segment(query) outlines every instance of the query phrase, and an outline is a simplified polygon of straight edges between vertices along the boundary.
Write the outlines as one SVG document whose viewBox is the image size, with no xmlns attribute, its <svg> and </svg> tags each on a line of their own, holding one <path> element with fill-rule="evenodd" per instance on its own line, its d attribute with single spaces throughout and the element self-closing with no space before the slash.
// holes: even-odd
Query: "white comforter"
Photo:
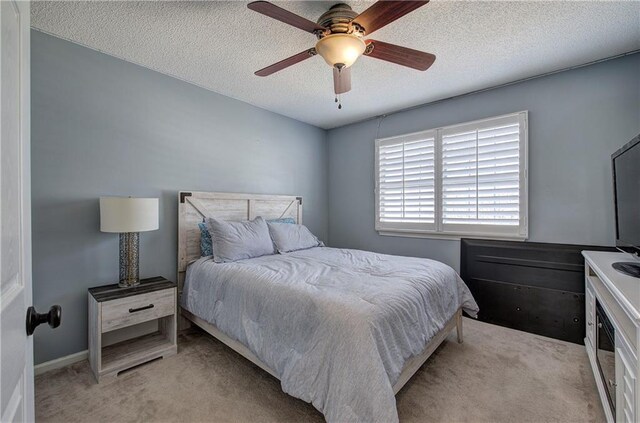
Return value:
<svg viewBox="0 0 640 423">
<path fill-rule="evenodd" d="M 188 268 L 182 303 L 187 310 L 213 324 L 223 332 L 246 346 L 278 375 L 284 392 L 313 404 L 329 422 L 394 422 L 398 420 L 393 388 L 406 360 L 422 351 L 429 340 L 442 328 L 460 306 L 469 314 L 475 316 L 478 307 L 465 284 L 452 268 L 434 260 L 384 255 L 364 251 L 319 247 L 282 255 L 274 255 L 218 265 L 209 258 L 201 258 Z"/>
</svg>

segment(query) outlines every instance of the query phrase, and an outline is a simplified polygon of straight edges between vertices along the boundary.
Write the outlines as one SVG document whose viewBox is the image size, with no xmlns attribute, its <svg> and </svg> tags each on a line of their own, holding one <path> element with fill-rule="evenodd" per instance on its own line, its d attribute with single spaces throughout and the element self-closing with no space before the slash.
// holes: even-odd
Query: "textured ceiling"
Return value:
<svg viewBox="0 0 640 423">
<path fill-rule="evenodd" d="M 640 49 L 640 2 L 550 1 L 435 1 L 376 32 L 372 38 L 430 52 L 437 56 L 435 64 L 424 73 L 367 57 L 360 58 L 352 68 L 353 90 L 343 96 L 343 109 L 338 111 L 334 103 L 331 70 L 318 56 L 266 78 L 253 76 L 254 71 L 313 46 L 316 38 L 312 35 L 247 9 L 246 2 L 33 2 L 32 7 L 32 27 L 196 84 L 214 91 L 323 128 L 330 128 L 401 109 Z M 314 21 L 335 2 L 285 2 L 274 3 Z M 355 11 L 360 12 L 374 2 L 348 1 Z"/>
</svg>

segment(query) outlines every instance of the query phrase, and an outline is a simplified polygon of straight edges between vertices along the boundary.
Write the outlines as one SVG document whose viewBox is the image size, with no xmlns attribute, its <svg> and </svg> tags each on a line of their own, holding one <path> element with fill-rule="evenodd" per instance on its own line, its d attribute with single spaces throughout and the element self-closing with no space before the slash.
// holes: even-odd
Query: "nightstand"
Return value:
<svg viewBox="0 0 640 423">
<path fill-rule="evenodd" d="M 109 376 L 117 376 L 120 372 L 156 359 L 177 353 L 176 310 L 177 284 L 162 277 L 142 279 L 138 286 L 127 288 L 119 288 L 117 284 L 90 288 L 88 294 L 89 340 L 89 362 L 97 381 Z"/>
</svg>

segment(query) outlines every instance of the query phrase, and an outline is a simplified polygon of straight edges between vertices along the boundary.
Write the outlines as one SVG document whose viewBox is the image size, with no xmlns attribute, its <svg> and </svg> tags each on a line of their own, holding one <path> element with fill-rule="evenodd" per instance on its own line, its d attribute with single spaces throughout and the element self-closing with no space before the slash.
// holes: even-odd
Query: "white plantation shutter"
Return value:
<svg viewBox="0 0 640 423">
<path fill-rule="evenodd" d="M 378 210 L 378 229 L 415 229 L 429 227 L 435 228 L 435 134 L 432 130 L 425 133 L 417 134 L 399 139 L 392 139 L 383 141 L 378 144 L 377 153 L 378 178 L 377 182 Z"/>
<path fill-rule="evenodd" d="M 397 231 L 462 236 L 475 236 L 525 239 L 527 235 L 526 213 L 527 209 L 526 161 L 527 112 L 519 113 L 452 126 L 410 135 L 377 141 L 378 182 L 376 199 L 378 212 L 376 226 L 380 232 Z"/>
<path fill-rule="evenodd" d="M 519 235 L 521 220 L 521 132 L 519 115 L 511 115 L 481 122 L 453 126 L 443 129 L 441 133 L 442 157 L 442 230 L 446 232 L 483 233 L 492 233 L 510 235 Z"/>
</svg>

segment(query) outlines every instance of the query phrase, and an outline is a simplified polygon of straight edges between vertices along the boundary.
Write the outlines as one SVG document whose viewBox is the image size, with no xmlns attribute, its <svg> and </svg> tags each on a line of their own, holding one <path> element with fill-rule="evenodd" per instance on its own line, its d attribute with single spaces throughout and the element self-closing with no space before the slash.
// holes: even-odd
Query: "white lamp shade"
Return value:
<svg viewBox="0 0 640 423">
<path fill-rule="evenodd" d="M 100 197 L 100 228 L 101 232 L 120 233 L 150 231 L 159 229 L 159 202 L 157 198 L 106 197 Z"/>
<path fill-rule="evenodd" d="M 320 39 L 317 43 L 315 49 L 324 59 L 326 63 L 333 67 L 337 64 L 342 64 L 349 68 L 364 52 L 366 48 L 365 42 L 357 36 L 348 34 L 331 34 Z"/>
</svg>

